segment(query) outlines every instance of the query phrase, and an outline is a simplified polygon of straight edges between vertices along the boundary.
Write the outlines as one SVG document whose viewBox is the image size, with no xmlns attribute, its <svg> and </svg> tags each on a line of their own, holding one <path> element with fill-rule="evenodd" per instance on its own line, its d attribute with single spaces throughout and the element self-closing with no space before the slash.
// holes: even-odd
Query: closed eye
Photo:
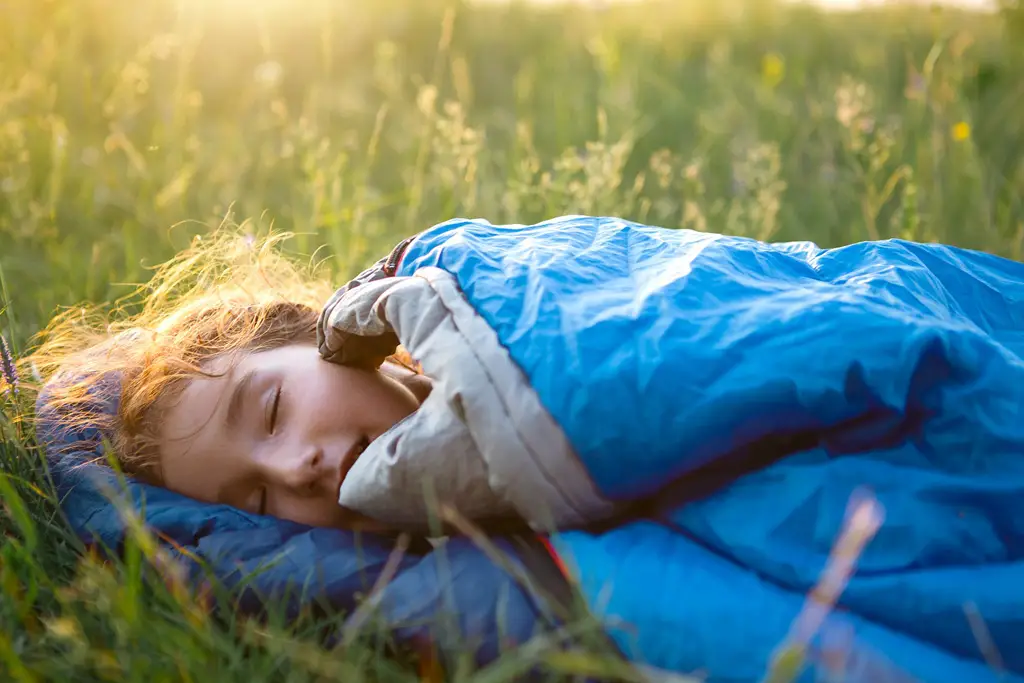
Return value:
<svg viewBox="0 0 1024 683">
<path fill-rule="evenodd" d="M 275 391 L 273 396 L 268 406 L 267 413 L 267 431 L 271 434 L 273 434 L 277 425 L 278 415 L 282 392 L 279 386 Z"/>
</svg>

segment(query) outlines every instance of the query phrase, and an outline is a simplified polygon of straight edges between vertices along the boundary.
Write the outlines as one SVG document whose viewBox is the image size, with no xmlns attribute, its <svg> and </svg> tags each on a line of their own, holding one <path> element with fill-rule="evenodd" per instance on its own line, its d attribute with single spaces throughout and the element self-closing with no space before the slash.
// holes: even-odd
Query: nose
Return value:
<svg viewBox="0 0 1024 683">
<path fill-rule="evenodd" d="M 279 466 L 275 467 L 278 480 L 288 488 L 298 491 L 308 491 L 330 486 L 327 459 L 321 446 L 309 445 L 291 454 L 282 453 L 274 459 Z"/>
</svg>

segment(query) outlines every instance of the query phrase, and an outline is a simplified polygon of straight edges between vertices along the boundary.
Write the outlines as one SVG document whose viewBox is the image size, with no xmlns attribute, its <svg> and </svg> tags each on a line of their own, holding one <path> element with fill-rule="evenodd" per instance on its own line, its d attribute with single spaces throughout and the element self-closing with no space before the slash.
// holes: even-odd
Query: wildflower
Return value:
<svg viewBox="0 0 1024 683">
<path fill-rule="evenodd" d="M 952 131 L 952 135 L 953 139 L 959 142 L 967 141 L 971 134 L 971 127 L 966 121 L 960 121 L 953 126 Z"/>
<path fill-rule="evenodd" d="M 273 60 L 269 60 L 262 63 L 255 68 L 253 74 L 253 79 L 257 84 L 267 88 L 274 88 L 281 82 L 284 70 L 282 66 L 279 62 Z"/>
<path fill-rule="evenodd" d="M 767 53 L 762 60 L 762 79 L 767 86 L 773 88 L 779 84 L 783 79 L 785 75 L 785 63 L 781 56 L 776 53 Z"/>
<path fill-rule="evenodd" d="M 16 397 L 18 393 L 18 376 L 13 357 L 6 339 L 0 334 L 0 367 L 5 385 L 5 394 L 9 389 Z"/>
<path fill-rule="evenodd" d="M 915 70 L 912 70 L 908 77 L 904 93 L 906 98 L 912 100 L 925 100 L 927 93 L 927 82 L 924 76 Z"/>
<path fill-rule="evenodd" d="M 438 94 L 438 89 L 432 85 L 422 86 L 417 95 L 417 107 L 424 116 L 432 116 L 435 110 Z"/>
<path fill-rule="evenodd" d="M 54 636 L 62 640 L 75 640 L 80 637 L 81 633 L 80 627 L 78 621 L 71 617 L 63 616 L 45 622 L 48 631 Z"/>
</svg>

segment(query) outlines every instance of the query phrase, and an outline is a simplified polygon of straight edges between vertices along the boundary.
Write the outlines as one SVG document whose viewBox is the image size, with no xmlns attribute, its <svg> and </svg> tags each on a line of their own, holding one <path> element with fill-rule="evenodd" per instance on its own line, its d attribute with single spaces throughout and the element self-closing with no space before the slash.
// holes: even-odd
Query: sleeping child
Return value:
<svg viewBox="0 0 1024 683">
<path fill-rule="evenodd" d="M 260 577 L 269 594 L 291 581 L 316 588 L 304 594 L 346 609 L 355 605 L 355 574 L 382 572 L 396 532 L 434 538 L 434 544 L 399 563 L 378 604 L 398 638 L 438 638 L 423 618 L 454 609 L 459 631 L 447 644 L 478 638 L 477 661 L 492 661 L 507 638 L 524 643 L 540 625 L 558 626 L 548 607 L 581 598 L 622 657 L 646 671 L 706 672 L 708 681 L 759 681 L 781 645 L 795 638 L 808 663 L 800 681 L 811 680 L 831 661 L 829 627 L 843 628 L 842 680 L 994 681 L 962 611 L 968 601 L 981 613 L 1012 681 L 1024 678 L 1024 616 L 1024 425 L 1019 418 L 1024 378 L 1024 265 L 952 247 L 889 241 L 831 249 L 653 227 L 607 217 L 571 216 L 529 226 L 454 219 L 411 237 L 342 288 L 281 255 L 274 243 L 221 235 L 198 242 L 156 271 L 139 312 L 110 320 L 71 311 L 54 320 L 33 360 L 49 381 L 38 402 L 41 431 L 70 522 L 84 538 L 116 539 L 124 524 L 108 511 L 83 469 L 103 467 L 99 454 L 112 455 L 146 503 L 146 521 L 229 575 L 286 552 L 291 564 Z M 867 496 L 886 514 L 834 601 L 839 607 L 820 628 L 792 631 L 833 558 L 834 543 L 851 525 L 851 502 Z M 466 520 L 455 536 L 438 521 Z M 495 546 L 512 558 L 511 569 L 493 558 Z"/>
</svg>

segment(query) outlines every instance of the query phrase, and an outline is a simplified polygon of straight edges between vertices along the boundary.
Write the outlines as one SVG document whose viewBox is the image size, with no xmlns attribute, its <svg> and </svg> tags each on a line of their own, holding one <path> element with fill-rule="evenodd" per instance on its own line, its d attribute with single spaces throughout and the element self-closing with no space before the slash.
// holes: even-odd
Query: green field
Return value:
<svg viewBox="0 0 1024 683">
<path fill-rule="evenodd" d="M 1021 259 L 1024 230 L 1024 37 L 1020 10 L 988 15 L 917 7 L 833 15 L 768 0 L 646 3 L 594 8 L 480 4 L 442 0 L 149 0 L 6 0 L 0 7 L 0 330 L 20 356 L 57 307 L 123 298 L 150 268 L 202 233 L 225 223 L 296 232 L 289 248 L 325 260 L 341 282 L 407 235 L 457 215 L 523 224 L 566 213 L 610 214 L 665 226 L 744 234 L 770 240 L 812 240 L 825 246 L 888 237 L 947 242 Z M 416 676 L 368 646 L 324 654 L 312 646 L 312 623 L 288 629 L 213 618 L 189 597 L 143 574 L 149 557 L 145 535 L 123 565 L 83 559 L 59 517 L 17 405 L 27 397 L 7 391 L 0 421 L 0 531 L 0 679 L 16 681 L 214 681 L 413 680 Z M 509 681 L 523 664 L 546 657 L 537 649 L 514 654 L 488 671 L 463 674 L 464 680 Z M 562 658 L 550 665 L 565 672 L 586 663 Z"/>
</svg>

